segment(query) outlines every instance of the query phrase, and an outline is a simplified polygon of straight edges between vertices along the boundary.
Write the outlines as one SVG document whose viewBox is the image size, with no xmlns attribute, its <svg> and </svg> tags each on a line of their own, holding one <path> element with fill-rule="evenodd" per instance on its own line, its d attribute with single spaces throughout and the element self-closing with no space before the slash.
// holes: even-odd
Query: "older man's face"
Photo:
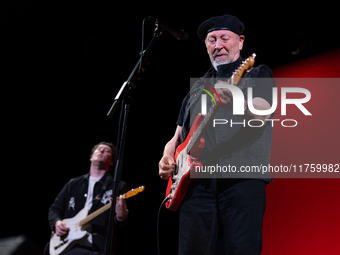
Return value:
<svg viewBox="0 0 340 255">
<path fill-rule="evenodd" d="M 212 64 L 216 70 L 218 65 L 230 63 L 235 61 L 239 58 L 240 54 L 240 50 L 242 50 L 244 39 L 244 35 L 238 35 L 231 31 L 227 30 L 216 30 L 207 34 L 206 41 L 206 45 L 209 56 Z"/>
</svg>

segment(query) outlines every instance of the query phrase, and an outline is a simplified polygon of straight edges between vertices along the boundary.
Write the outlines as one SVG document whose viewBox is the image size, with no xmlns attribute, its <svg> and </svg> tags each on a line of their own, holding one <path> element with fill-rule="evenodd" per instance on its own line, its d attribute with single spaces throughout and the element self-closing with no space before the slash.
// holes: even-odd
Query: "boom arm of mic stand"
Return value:
<svg viewBox="0 0 340 255">
<path fill-rule="evenodd" d="M 153 44 L 158 36 L 161 34 L 162 30 L 157 27 L 150 43 L 137 63 L 131 74 L 126 82 L 124 82 L 118 93 L 115 98 L 114 102 L 110 110 L 107 115 L 110 119 L 114 113 L 117 108 L 119 102 L 122 102 L 122 106 L 120 116 L 117 141 L 118 155 L 116 159 L 116 163 L 113 181 L 112 191 L 113 197 L 112 205 L 110 211 L 109 221 L 106 238 L 104 250 L 104 255 L 111 255 L 112 249 L 112 245 L 114 242 L 114 234 L 115 226 L 114 228 L 115 207 L 116 203 L 115 196 L 118 195 L 119 184 L 122 170 L 123 154 L 125 145 L 125 141 L 127 126 L 127 121 L 130 105 L 129 95 L 129 91 L 135 86 L 139 76 L 140 72 L 146 64 L 146 58 L 148 55 Z"/>
<path fill-rule="evenodd" d="M 162 32 L 162 29 L 161 29 L 157 26 L 155 30 L 154 35 L 146 50 L 143 52 L 143 56 L 140 58 L 129 77 L 127 81 L 124 82 L 116 96 L 112 105 L 107 115 L 108 118 L 112 118 L 113 115 L 117 108 L 120 101 L 126 97 L 131 89 L 132 88 L 136 87 L 136 83 L 141 72 L 145 66 L 147 57 L 155 41 Z"/>
</svg>

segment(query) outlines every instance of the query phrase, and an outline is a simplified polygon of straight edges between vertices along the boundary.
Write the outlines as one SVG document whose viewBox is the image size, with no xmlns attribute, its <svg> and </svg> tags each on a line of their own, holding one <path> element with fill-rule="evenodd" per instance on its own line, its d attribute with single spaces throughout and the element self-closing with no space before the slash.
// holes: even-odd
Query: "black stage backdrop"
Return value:
<svg viewBox="0 0 340 255">
<path fill-rule="evenodd" d="M 93 145 L 103 140 L 116 142 L 118 119 L 118 111 L 112 119 L 107 119 L 106 115 L 120 86 L 128 77 L 138 60 L 141 43 L 142 20 L 146 16 L 152 16 L 165 21 L 175 27 L 183 29 L 190 35 L 186 42 L 179 41 L 167 32 L 163 32 L 153 48 L 149 58 L 150 64 L 134 92 L 134 98 L 128 125 L 122 179 L 132 188 L 142 185 L 146 186 L 146 192 L 128 200 L 130 212 L 128 224 L 119 236 L 118 250 L 131 254 L 138 251 L 156 254 L 156 222 L 157 210 L 165 195 L 166 182 L 159 179 L 157 166 L 165 144 L 173 135 L 181 102 L 188 90 L 190 77 L 202 76 L 210 66 L 204 43 L 198 39 L 196 31 L 201 22 L 212 16 L 232 14 L 240 18 L 246 25 L 243 56 L 247 57 L 253 52 L 257 53 L 256 64 L 266 64 L 272 68 L 314 55 L 337 47 L 336 42 L 326 39 L 333 31 L 332 14 L 324 17 L 320 11 L 305 11 L 305 7 L 287 6 L 269 12 L 270 6 L 248 6 L 230 5 L 193 6 L 185 7 L 171 3 L 172 7 L 158 4 L 132 3 L 127 4 L 97 1 L 74 3 L 65 2 L 27 1 L 4 1 L 1 11 L 2 43 L 1 49 L 2 119 L 2 160 L 5 164 L 1 170 L 6 174 L 1 178 L 2 216 L 6 226 L 1 229 L 1 238 L 23 234 L 32 239 L 42 250 L 50 235 L 47 219 L 47 212 L 55 197 L 68 180 L 89 171 L 89 154 Z M 161 216 L 161 251 L 165 254 L 177 254 L 177 214 L 163 209 Z M 147 21 L 145 25 L 145 45 L 151 38 L 154 25 Z"/>
</svg>

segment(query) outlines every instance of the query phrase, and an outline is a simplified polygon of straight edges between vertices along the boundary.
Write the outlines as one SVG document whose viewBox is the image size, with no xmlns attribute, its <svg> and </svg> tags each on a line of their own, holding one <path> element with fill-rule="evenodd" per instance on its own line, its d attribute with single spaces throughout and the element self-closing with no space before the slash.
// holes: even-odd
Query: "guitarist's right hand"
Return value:
<svg viewBox="0 0 340 255">
<path fill-rule="evenodd" d="M 171 140 L 167 143 L 164 149 L 163 157 L 161 159 L 158 165 L 159 165 L 159 175 L 161 179 L 168 180 L 171 176 L 175 169 L 176 165 L 174 157 L 176 148 L 180 144 L 181 138 L 182 128 L 181 126 L 177 126 L 175 133 L 175 134 Z"/>
<path fill-rule="evenodd" d="M 65 223 L 59 220 L 57 222 L 56 220 L 55 227 L 56 235 L 59 236 L 63 236 L 68 234 L 69 228 Z"/>
<path fill-rule="evenodd" d="M 159 175 L 161 178 L 162 179 L 166 180 L 170 178 L 172 174 L 175 169 L 176 164 L 173 157 L 172 156 L 168 154 L 164 154 L 159 163 Z"/>
</svg>

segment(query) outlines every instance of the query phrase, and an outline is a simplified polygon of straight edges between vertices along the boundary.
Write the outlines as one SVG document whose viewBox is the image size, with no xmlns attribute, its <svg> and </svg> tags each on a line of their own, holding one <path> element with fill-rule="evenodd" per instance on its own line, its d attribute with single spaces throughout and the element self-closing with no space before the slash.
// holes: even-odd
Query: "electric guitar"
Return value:
<svg viewBox="0 0 340 255">
<path fill-rule="evenodd" d="M 73 247 L 76 243 L 82 239 L 87 237 L 88 233 L 86 230 L 92 220 L 104 212 L 111 208 L 111 203 L 109 203 L 92 213 L 88 215 L 88 209 L 86 208 L 82 209 L 77 215 L 72 218 L 62 220 L 69 228 L 69 233 L 65 236 L 57 236 L 56 233 L 52 232 L 52 236 L 50 240 L 50 244 L 49 249 L 50 255 L 60 255 L 64 254 Z M 142 186 L 136 189 L 132 189 L 126 193 L 120 196 L 120 198 L 126 199 L 136 195 L 141 192 L 146 188 Z"/>
<path fill-rule="evenodd" d="M 175 156 L 176 166 L 171 178 L 169 178 L 166 193 L 167 202 L 165 204 L 167 209 L 174 211 L 178 209 L 185 195 L 191 180 L 190 173 L 192 174 L 192 177 L 196 177 L 199 172 L 195 172 L 196 167 L 201 167 L 203 163 L 197 161 L 204 148 L 205 139 L 201 137 L 203 134 L 215 115 L 221 104 L 216 99 L 217 105 L 213 104 L 206 116 L 199 114 L 195 119 L 192 125 L 185 141 L 176 148 Z M 234 85 L 238 85 L 241 78 L 243 78 L 247 71 L 253 67 L 256 55 L 252 53 L 252 56 L 248 57 L 233 73 L 231 77 L 228 81 L 229 84 Z"/>
</svg>

